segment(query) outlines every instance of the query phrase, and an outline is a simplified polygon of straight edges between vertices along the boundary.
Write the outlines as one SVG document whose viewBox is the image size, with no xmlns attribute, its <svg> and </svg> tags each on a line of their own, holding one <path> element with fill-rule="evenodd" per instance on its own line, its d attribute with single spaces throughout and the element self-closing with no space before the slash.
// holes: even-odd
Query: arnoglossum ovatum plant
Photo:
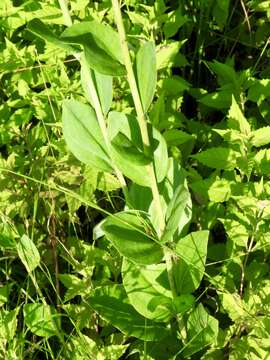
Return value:
<svg viewBox="0 0 270 360">
<path fill-rule="evenodd" d="M 168 358 L 187 357 L 217 342 L 218 323 L 195 298 L 192 294 L 199 286 L 204 274 L 209 233 L 207 230 L 187 232 L 192 213 L 191 209 L 192 205 L 184 170 L 176 160 L 168 156 L 166 141 L 162 135 L 149 120 L 148 114 L 155 94 L 157 76 L 155 43 L 148 41 L 140 42 L 132 54 L 127 42 L 120 7 L 118 0 L 111 0 L 117 31 L 111 27 L 95 20 L 72 24 L 67 8 L 63 7 L 67 27 L 60 37 L 56 37 L 40 20 L 34 19 L 29 24 L 29 30 L 47 41 L 52 42 L 73 54 L 81 64 L 81 83 L 88 104 L 72 99 L 64 99 L 62 115 L 64 137 L 70 151 L 82 162 L 104 172 L 114 173 L 121 184 L 126 203 L 124 210 L 106 217 L 99 226 L 103 235 L 107 238 L 123 257 L 122 266 L 122 282 L 99 287 L 93 290 L 88 300 L 91 307 L 105 320 L 126 335 L 137 338 L 144 343 L 142 353 L 147 356 L 147 344 L 160 343 L 165 350 L 170 341 L 174 344 L 168 352 Z M 127 78 L 134 105 L 134 111 L 130 113 L 110 111 L 113 95 L 113 79 L 116 75 Z"/>
</svg>

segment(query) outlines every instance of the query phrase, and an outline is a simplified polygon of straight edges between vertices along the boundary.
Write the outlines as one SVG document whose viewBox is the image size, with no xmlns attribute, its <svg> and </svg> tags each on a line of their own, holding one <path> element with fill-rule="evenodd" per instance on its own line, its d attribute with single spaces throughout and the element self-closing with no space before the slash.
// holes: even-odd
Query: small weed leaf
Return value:
<svg viewBox="0 0 270 360">
<path fill-rule="evenodd" d="M 29 273 L 36 269 L 36 268 L 40 263 L 40 256 L 38 250 L 33 242 L 27 235 L 23 235 L 19 240 L 17 244 L 17 249 L 18 255 L 20 259 L 24 265 L 28 273 Z"/>
</svg>

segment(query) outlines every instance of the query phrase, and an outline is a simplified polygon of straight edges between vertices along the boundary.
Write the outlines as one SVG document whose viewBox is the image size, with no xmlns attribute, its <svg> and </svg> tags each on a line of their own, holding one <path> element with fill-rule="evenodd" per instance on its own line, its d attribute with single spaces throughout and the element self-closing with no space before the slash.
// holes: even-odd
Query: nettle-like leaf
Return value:
<svg viewBox="0 0 270 360">
<path fill-rule="evenodd" d="M 91 82 L 95 87 L 99 100 L 104 115 L 106 116 L 111 106 L 112 102 L 113 95 L 112 76 L 102 74 L 96 71 L 91 69 L 88 65 L 83 55 L 81 61 L 81 82 L 83 90 L 84 90 L 85 96 L 94 109 L 95 106 L 91 90 Z"/>
<path fill-rule="evenodd" d="M 196 290 L 200 284 L 204 274 L 207 251 L 207 247 L 209 234 L 209 231 L 205 230 L 193 232 L 178 241 L 175 248 L 175 254 L 179 257 L 179 261 L 176 261 L 174 265 L 174 275 L 177 287 L 178 293 L 183 294 L 190 293 Z"/>
<path fill-rule="evenodd" d="M 237 130 L 243 134 L 248 135 L 250 134 L 251 129 L 249 124 L 242 112 L 233 95 L 232 98 L 232 103 L 228 114 L 228 118 L 227 123 L 228 123 L 228 127 L 232 129 Z"/>
<path fill-rule="evenodd" d="M 221 147 L 214 147 L 201 152 L 195 155 L 191 156 L 196 159 L 204 165 L 210 167 L 210 168 L 221 169 L 231 170 L 237 167 L 236 162 L 237 159 L 240 155 L 240 153 L 229 148 Z"/>
<path fill-rule="evenodd" d="M 158 240 L 152 225 L 145 213 L 137 211 L 124 211 L 113 215 L 108 216 L 102 224 L 101 226 L 104 233 L 107 238 L 116 248 L 120 254 L 137 264 L 148 265 L 158 263 L 163 259 L 163 252 L 161 247 L 158 243 Z"/>
<path fill-rule="evenodd" d="M 110 285 L 94 289 L 89 299 L 89 303 L 92 308 L 99 313 L 101 317 L 117 328 L 127 336 L 133 336 L 146 341 L 158 341 L 160 340 L 169 334 L 169 330 L 160 324 L 151 320 L 146 319 L 136 311 L 130 303 L 123 286 L 121 285 Z"/>
<path fill-rule="evenodd" d="M 143 145 L 139 126 L 137 120 L 134 116 L 116 112 L 109 112 L 108 123 L 108 129 L 111 146 L 111 154 L 114 161 L 118 168 L 122 171 L 124 175 L 128 177 L 136 183 L 143 186 L 151 186 L 151 182 L 148 174 L 147 167 L 153 159 L 158 182 L 161 182 L 164 178 L 167 171 L 168 159 L 166 143 L 161 134 L 149 124 L 148 128 L 148 132 L 150 136 L 151 144 L 150 155 L 144 153 Z"/>
<path fill-rule="evenodd" d="M 192 312 L 189 316 L 187 323 L 188 342 L 185 347 L 183 353 L 184 356 L 187 357 L 199 351 L 207 346 L 216 344 L 218 333 L 218 321 L 205 310 L 202 304 L 199 304 Z"/>
<path fill-rule="evenodd" d="M 89 106 L 74 100 L 65 100 L 63 104 L 63 112 L 62 116 L 63 124 L 63 135 L 68 147 L 74 155 L 76 157 L 85 164 L 88 164 L 103 171 L 109 172 L 112 170 L 111 163 L 106 145 L 99 126 L 94 110 Z"/>
<path fill-rule="evenodd" d="M 263 127 L 254 131 L 250 134 L 250 141 L 253 146 L 258 147 L 266 145 L 270 143 L 270 126 L 265 126 L 267 127 Z"/>
<path fill-rule="evenodd" d="M 256 170 L 259 174 L 263 174 L 268 175 L 270 172 L 270 149 L 265 149 L 261 150 L 256 154 L 254 159 L 255 161 L 255 166 Z"/>
<path fill-rule="evenodd" d="M 106 75 L 118 76 L 125 75 L 125 69 L 123 62 L 121 46 L 118 34 L 110 26 L 102 24 L 94 20 L 90 21 L 86 21 L 72 25 L 62 33 L 60 39 L 65 42 L 71 44 L 78 44 L 83 46 L 86 59 L 87 62 L 90 67 L 99 72 Z"/>
<path fill-rule="evenodd" d="M 156 60 L 156 56 L 154 43 L 150 42 L 146 42 L 140 46 L 139 50 L 136 55 L 136 70 L 137 80 L 141 101 L 144 112 L 146 113 L 152 102 L 154 96 L 156 85 L 157 79 Z"/>
<path fill-rule="evenodd" d="M 230 107 L 231 103 L 231 98 L 232 94 L 231 90 L 222 90 L 218 92 L 209 93 L 203 96 L 199 99 L 199 102 L 212 108 L 219 109 L 225 109 Z"/>
<path fill-rule="evenodd" d="M 144 266 L 140 266 L 131 262 L 126 259 L 124 259 L 122 267 L 122 275 L 124 288 L 132 305 L 140 314 L 149 319 L 156 321 L 169 321 L 173 314 L 172 303 L 172 295 L 170 289 L 166 267 L 166 264 L 159 264 Z"/>
</svg>

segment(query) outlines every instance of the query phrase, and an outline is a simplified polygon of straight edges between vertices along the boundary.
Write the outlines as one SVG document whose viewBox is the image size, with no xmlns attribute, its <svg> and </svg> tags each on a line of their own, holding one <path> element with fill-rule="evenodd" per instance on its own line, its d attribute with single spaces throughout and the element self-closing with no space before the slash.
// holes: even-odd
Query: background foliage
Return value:
<svg viewBox="0 0 270 360">
<path fill-rule="evenodd" d="M 125 204 L 120 182 L 113 174 L 94 169 L 91 164 L 83 164 L 68 150 L 62 134 L 61 112 L 64 98 L 86 103 L 79 62 L 68 51 L 38 37 L 26 27 L 32 19 L 41 19 L 57 37 L 65 30 L 64 18 L 58 2 L 53 0 L 38 1 L 2 0 L 0 6 L 0 190 L 0 246 L 1 250 L 0 291 L 0 357 L 4 359 L 140 359 L 268 359 L 270 346 L 269 300 L 270 294 L 269 267 L 269 228 L 270 210 L 269 193 L 270 94 L 269 39 L 270 1 L 193 0 L 179 1 L 126 1 L 122 8 L 126 30 L 131 48 L 136 49 L 143 40 L 155 41 L 156 61 L 158 75 L 155 95 L 146 90 L 144 108 L 149 110 L 150 121 L 163 135 L 172 158 L 183 167 L 192 199 L 192 218 L 184 235 L 199 231 L 209 231 L 206 264 L 196 286 L 188 291 L 193 293 L 182 303 L 193 303 L 186 330 L 189 340 L 184 346 L 181 331 L 174 338 L 154 321 L 168 318 L 165 309 L 144 316 L 154 318 L 146 321 L 128 304 L 120 310 L 132 317 L 138 326 L 132 336 L 126 335 L 127 329 L 113 322 L 119 305 L 115 299 L 124 296 L 132 281 L 128 274 L 139 271 L 133 263 L 125 260 L 126 277 L 121 278 L 122 259 L 116 247 L 102 235 L 99 224 L 104 217 L 100 209 L 109 213 L 123 211 Z M 111 1 L 71 0 L 68 5 L 74 22 L 94 20 L 114 26 Z M 125 77 L 114 77 L 112 105 L 104 100 L 103 109 L 124 112 L 132 117 L 133 103 Z M 105 294 L 112 297 L 111 312 L 101 318 L 97 313 Z M 137 204 L 148 196 L 142 191 L 142 199 L 134 196 L 133 202 Z M 147 340 L 139 334 L 149 328 Z M 143 274 L 146 287 L 153 283 Z M 65 100 L 64 107 L 68 109 L 69 102 Z M 141 314 L 146 309 L 136 308 Z M 152 73 L 146 67 L 144 74 Z"/>
</svg>

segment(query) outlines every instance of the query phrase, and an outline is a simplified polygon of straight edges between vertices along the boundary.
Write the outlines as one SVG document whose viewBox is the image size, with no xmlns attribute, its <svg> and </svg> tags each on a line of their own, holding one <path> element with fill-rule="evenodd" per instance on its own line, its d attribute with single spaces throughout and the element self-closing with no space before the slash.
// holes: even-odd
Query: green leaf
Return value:
<svg viewBox="0 0 270 360">
<path fill-rule="evenodd" d="M 262 149 L 264 150 L 260 150 L 255 156 L 255 159 L 256 169 L 258 173 L 268 175 L 270 172 L 270 149 Z"/>
<path fill-rule="evenodd" d="M 213 71 L 217 74 L 218 78 L 218 82 L 220 86 L 226 85 L 231 83 L 236 86 L 237 84 L 237 77 L 235 71 L 232 66 L 229 65 L 225 63 L 225 64 L 215 60 L 212 62 L 208 62 L 208 64 Z M 226 1 L 228 0 L 224 0 Z"/>
<path fill-rule="evenodd" d="M 187 133 L 181 130 L 177 129 L 171 129 L 164 132 L 163 135 L 166 141 L 168 146 L 178 146 L 190 141 L 194 140 L 194 136 Z"/>
<path fill-rule="evenodd" d="M 267 97 L 269 97 L 270 95 L 270 79 L 256 79 L 253 84 L 249 87 L 247 99 L 253 101 L 257 103 L 260 102 Z"/>
<path fill-rule="evenodd" d="M 0 336 L 1 346 L 3 343 L 10 343 L 15 336 L 17 328 L 17 322 L 18 324 L 17 318 L 18 312 L 19 314 L 20 307 L 16 307 L 16 308 L 8 312 L 2 309 L 0 313 Z"/>
<path fill-rule="evenodd" d="M 76 47 L 73 47 L 67 44 L 63 41 L 56 37 L 47 26 L 46 24 L 45 24 L 40 20 L 36 18 L 29 22 L 27 27 L 29 31 L 46 41 L 51 43 L 69 52 L 70 53 L 77 51 Z"/>
<path fill-rule="evenodd" d="M 227 20 L 229 13 L 230 4 L 230 0 L 218 0 L 214 3 L 213 12 L 213 16 L 220 27 L 223 28 L 224 25 L 226 25 Z"/>
<path fill-rule="evenodd" d="M 148 109 L 152 102 L 154 96 L 156 85 L 157 79 L 156 60 L 156 56 L 154 43 L 150 42 L 145 42 L 140 46 L 139 50 L 136 55 L 136 72 L 139 91 L 143 109 L 146 114 Z"/>
<path fill-rule="evenodd" d="M 108 216 L 102 224 L 102 228 L 107 238 L 109 239 L 119 252 L 123 256 L 138 264 L 148 265 L 160 262 L 163 256 L 163 253 L 155 234 L 152 226 L 145 213 L 134 211 L 132 212 L 125 211 L 112 215 Z"/>
<path fill-rule="evenodd" d="M 222 91 L 210 93 L 201 97 L 199 101 L 203 104 L 208 106 L 209 107 L 217 109 L 224 109 L 229 108 L 231 104 L 231 100 L 232 92 L 227 90 L 220 90 Z"/>
<path fill-rule="evenodd" d="M 134 116 L 116 112 L 109 112 L 108 123 L 108 129 L 110 142 L 112 142 L 111 152 L 114 162 L 124 175 L 128 177 L 136 183 L 142 186 L 151 186 L 151 182 L 148 175 L 147 165 L 150 161 L 145 157 L 140 130 L 137 120 Z M 161 134 L 148 123 L 148 131 L 152 148 L 149 149 L 149 156 L 153 156 L 156 175 L 158 182 L 162 181 L 166 175 L 168 162 L 168 157 L 166 143 Z M 123 135 L 125 136 L 125 141 L 115 143 L 114 139 L 121 132 L 122 140 L 124 140 Z"/>
<path fill-rule="evenodd" d="M 164 44 L 160 45 L 162 46 L 157 47 L 156 56 L 156 66 L 157 70 L 163 69 L 168 67 L 172 65 L 175 57 L 179 52 L 180 46 L 181 46 L 181 42 L 177 41 L 168 43 Z"/>
<path fill-rule="evenodd" d="M 57 332 L 55 323 L 53 319 L 56 316 L 55 311 L 51 306 L 40 303 L 33 303 L 31 304 L 25 304 L 23 308 L 23 313 L 25 322 L 27 326 L 31 332 L 38 336 L 45 337 L 55 336 Z"/>
<path fill-rule="evenodd" d="M 165 264 L 160 264 L 144 266 L 136 265 L 126 259 L 123 260 L 122 271 L 123 284 L 131 305 L 143 316 L 149 319 L 157 321 L 169 321 L 173 314 L 172 307 L 172 295 L 171 293 Z"/>
<path fill-rule="evenodd" d="M 246 318 L 250 317 L 250 316 L 249 312 L 244 303 L 238 294 L 224 293 L 220 293 L 219 296 L 222 306 L 228 316 L 234 321 L 242 321 Z"/>
<path fill-rule="evenodd" d="M 113 95 L 112 86 L 112 76 L 102 74 L 96 71 L 89 68 L 87 64 L 85 59 L 82 59 L 81 64 L 81 83 L 86 97 L 89 102 L 94 109 L 95 107 L 95 102 L 92 97 L 92 95 L 89 84 L 92 83 L 94 84 L 98 97 L 104 116 L 106 116 L 111 106 L 112 102 Z"/>
<path fill-rule="evenodd" d="M 20 259 L 24 265 L 28 273 L 32 272 L 40 263 L 40 256 L 38 250 L 33 242 L 27 235 L 23 235 L 19 240 L 17 244 L 17 249 L 18 255 Z"/>
<path fill-rule="evenodd" d="M 228 201 L 231 195 L 231 182 L 225 179 L 220 179 L 218 178 L 211 184 L 207 191 L 210 201 L 216 203 Z"/>
<path fill-rule="evenodd" d="M 199 304 L 196 309 L 193 310 L 188 319 L 187 324 L 188 342 L 183 352 L 183 356 L 187 357 L 199 351 L 207 346 L 215 344 L 217 340 L 218 332 L 218 321 L 214 317 L 210 316 L 204 308 L 202 304 Z"/>
<path fill-rule="evenodd" d="M 179 229 L 179 225 L 184 217 L 188 217 L 187 214 L 189 211 L 188 206 L 190 202 L 190 195 L 184 178 L 183 183 L 180 183 L 176 189 L 172 198 L 168 205 L 166 212 L 165 219 L 166 223 L 164 233 L 162 237 L 162 242 L 167 242 L 172 241 L 174 233 L 175 233 L 177 229 L 180 233 L 183 228 Z M 187 224 L 185 221 L 183 225 Z"/>
<path fill-rule="evenodd" d="M 270 143 L 270 126 L 266 126 L 252 132 L 250 136 L 250 141 L 253 146 L 258 147 L 266 145 Z"/>
<path fill-rule="evenodd" d="M 125 74 L 125 68 L 123 64 L 121 45 L 119 39 L 118 33 L 113 30 L 110 26 L 102 24 L 94 20 L 89 22 L 83 22 L 75 24 L 66 29 L 61 35 L 60 39 L 65 42 L 72 44 L 79 44 L 83 46 L 87 63 L 90 67 L 99 72 L 106 75 L 120 76 Z"/>
<path fill-rule="evenodd" d="M 178 257 L 179 255 L 179 261 L 176 262 L 174 266 L 174 275 L 177 287 L 177 289 L 180 294 L 185 294 L 190 293 L 196 290 L 200 284 L 204 274 L 207 251 L 207 246 L 209 234 L 209 231 L 203 230 L 201 231 L 193 232 L 178 241 L 175 248 L 175 252 Z"/>
<path fill-rule="evenodd" d="M 202 164 L 211 168 L 222 169 L 230 170 L 235 168 L 236 166 L 236 160 L 240 155 L 239 153 L 229 148 L 221 147 L 214 147 L 192 156 L 194 158 L 198 160 Z"/>
<path fill-rule="evenodd" d="M 111 140 L 111 144 L 113 148 L 119 155 L 121 157 L 127 161 L 128 162 L 141 166 L 149 165 L 151 162 L 151 158 L 146 156 L 140 149 L 136 147 L 136 143 L 132 143 L 126 135 L 120 132 L 118 132 L 116 136 Z"/>
<path fill-rule="evenodd" d="M 6 303 L 7 303 L 9 296 L 9 294 L 13 284 L 11 283 L 9 283 L 0 287 L 0 307 L 4 305 Z"/>
<path fill-rule="evenodd" d="M 63 112 L 62 116 L 63 124 L 63 130 L 64 138 L 71 152 L 81 161 L 86 164 L 88 164 L 103 171 L 109 172 L 112 170 L 111 163 L 106 145 L 96 118 L 94 110 L 89 106 L 74 100 L 65 100 L 63 104 Z"/>
<path fill-rule="evenodd" d="M 234 97 L 233 95 L 232 97 L 232 104 L 229 111 L 228 116 L 228 120 L 227 120 L 229 128 L 240 131 L 243 134 L 247 135 L 249 134 L 251 130 L 250 126 L 248 122 L 244 116 L 241 110 Z"/>
<path fill-rule="evenodd" d="M 89 300 L 89 304 L 94 310 L 98 312 L 101 317 L 117 328 L 127 336 L 132 336 L 147 341 L 158 341 L 169 334 L 169 330 L 157 323 L 146 319 L 142 316 L 131 306 L 129 302 L 123 286 L 121 285 L 110 285 L 94 289 L 92 294 Z"/>
</svg>

